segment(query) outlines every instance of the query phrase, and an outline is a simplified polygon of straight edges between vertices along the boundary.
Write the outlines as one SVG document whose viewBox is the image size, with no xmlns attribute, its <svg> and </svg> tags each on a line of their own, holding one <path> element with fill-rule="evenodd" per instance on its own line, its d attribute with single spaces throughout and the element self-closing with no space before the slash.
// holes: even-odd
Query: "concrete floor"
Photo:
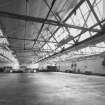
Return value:
<svg viewBox="0 0 105 105">
<path fill-rule="evenodd" d="M 30 74 L 0 74 L 0 105 L 105 105 L 105 77 L 91 76 L 84 75 L 78 74 L 59 73 L 37 73 L 33 74 L 29 73 Z"/>
</svg>

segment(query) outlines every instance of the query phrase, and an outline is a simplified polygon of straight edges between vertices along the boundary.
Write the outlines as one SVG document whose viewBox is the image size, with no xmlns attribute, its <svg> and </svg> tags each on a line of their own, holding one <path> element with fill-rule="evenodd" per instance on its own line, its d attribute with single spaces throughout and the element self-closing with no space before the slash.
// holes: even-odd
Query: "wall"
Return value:
<svg viewBox="0 0 105 105">
<path fill-rule="evenodd" d="M 72 70 L 71 65 L 72 63 L 76 64 L 75 63 L 77 64 L 76 68 L 76 72 L 79 68 L 81 72 L 90 71 L 94 73 L 98 73 L 105 74 L 105 66 L 102 65 L 102 63 L 104 59 L 105 58 L 99 57 L 90 57 L 92 58 L 87 58 L 89 59 L 85 60 L 74 62 L 69 62 L 71 61 L 67 62 L 61 62 L 59 63 L 60 69 L 60 71 L 64 71 L 69 69 Z"/>
<path fill-rule="evenodd" d="M 81 72 L 90 71 L 94 73 L 96 73 L 105 74 L 105 66 L 102 65 L 102 60 L 103 62 L 104 58 L 97 56 L 98 57 L 93 57 L 89 58 L 86 60 L 79 61 L 73 62 L 68 61 L 64 62 L 57 62 L 55 63 L 57 67 L 60 71 L 70 70 L 74 70 L 71 68 L 72 63 L 75 64 L 76 62 L 77 66 L 76 64 L 76 70 L 77 72 L 79 68 Z M 45 68 L 47 64 L 48 65 L 51 65 L 48 63 L 40 63 L 39 68 Z"/>
<path fill-rule="evenodd" d="M 94 73 L 98 73 L 105 74 L 105 66 L 102 65 L 102 63 L 104 59 L 105 58 L 97 57 L 95 58 L 92 59 L 92 57 L 90 60 L 80 61 L 82 62 L 77 62 L 77 64 L 78 66 L 76 67 L 80 68 L 81 71 L 92 71 Z"/>
</svg>

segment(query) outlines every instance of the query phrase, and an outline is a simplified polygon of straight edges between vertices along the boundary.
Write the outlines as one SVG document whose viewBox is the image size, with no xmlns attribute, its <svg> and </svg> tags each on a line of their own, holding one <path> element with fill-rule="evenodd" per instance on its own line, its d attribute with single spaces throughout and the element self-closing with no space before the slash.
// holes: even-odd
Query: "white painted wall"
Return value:
<svg viewBox="0 0 105 105">
<path fill-rule="evenodd" d="M 77 67 L 82 71 L 92 71 L 94 73 L 98 73 L 105 74 L 105 66 L 102 65 L 102 61 L 105 59 L 100 57 L 96 57 L 90 60 L 88 60 L 77 62 Z"/>
<path fill-rule="evenodd" d="M 90 59 L 76 62 L 77 65 L 76 70 L 80 69 L 81 72 L 89 71 L 93 71 L 91 72 L 96 73 L 105 74 L 105 66 L 102 65 L 102 61 L 105 59 L 101 57 L 91 57 Z M 59 69 L 61 70 L 59 71 L 64 71 L 70 69 L 71 71 L 71 66 L 72 62 L 68 61 L 70 62 L 57 62 L 56 65 L 58 68 Z M 39 68 L 45 68 L 47 64 L 48 66 L 48 63 L 40 63 L 39 66 Z"/>
<path fill-rule="evenodd" d="M 98 73 L 105 74 L 105 66 L 102 65 L 102 61 L 105 59 L 101 57 L 93 57 L 87 60 L 80 61 L 76 62 L 77 66 L 76 68 L 77 70 L 80 69 L 80 71 L 84 72 L 87 71 L 92 71 L 94 73 Z M 71 66 L 72 62 L 60 62 L 59 66 L 60 64 L 60 70 L 63 71 L 70 69 L 71 69 Z"/>
</svg>

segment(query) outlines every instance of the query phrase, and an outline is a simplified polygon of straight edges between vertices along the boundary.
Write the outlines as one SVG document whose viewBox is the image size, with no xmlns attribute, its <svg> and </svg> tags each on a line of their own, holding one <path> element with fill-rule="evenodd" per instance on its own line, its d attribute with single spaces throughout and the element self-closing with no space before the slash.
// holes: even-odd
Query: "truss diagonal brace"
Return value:
<svg viewBox="0 0 105 105">
<path fill-rule="evenodd" d="M 49 59 L 59 55 L 59 54 L 63 54 L 67 52 L 74 51 L 75 51 L 75 48 L 78 47 L 78 49 L 84 48 L 85 47 L 89 45 L 91 44 L 89 43 L 93 44 L 94 42 L 94 44 L 104 41 L 105 37 L 105 31 L 103 31 L 96 34 L 96 35 L 86 39 L 80 42 L 77 43 L 79 44 L 74 44 L 74 45 L 65 49 L 64 50 L 53 54 L 40 60 L 37 62 L 36 63 L 43 61 L 47 59 Z"/>
</svg>

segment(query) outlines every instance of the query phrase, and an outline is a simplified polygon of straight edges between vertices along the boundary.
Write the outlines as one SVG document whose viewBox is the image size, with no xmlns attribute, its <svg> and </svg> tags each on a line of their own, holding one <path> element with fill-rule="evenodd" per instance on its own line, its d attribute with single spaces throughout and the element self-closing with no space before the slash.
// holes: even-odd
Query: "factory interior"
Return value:
<svg viewBox="0 0 105 105">
<path fill-rule="evenodd" d="M 105 1 L 103 0 L 0 0 L 0 105 L 105 105 Z"/>
</svg>

